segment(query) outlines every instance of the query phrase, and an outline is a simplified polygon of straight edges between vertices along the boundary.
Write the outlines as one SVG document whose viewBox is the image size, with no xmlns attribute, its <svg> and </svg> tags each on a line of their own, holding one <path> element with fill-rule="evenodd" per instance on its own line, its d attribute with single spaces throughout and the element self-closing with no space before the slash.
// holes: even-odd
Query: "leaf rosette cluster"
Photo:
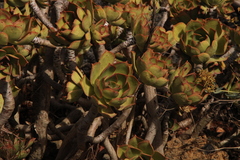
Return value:
<svg viewBox="0 0 240 160">
<path fill-rule="evenodd" d="M 152 49 L 148 49 L 143 55 L 141 58 L 139 56 L 136 61 L 136 66 L 137 72 L 141 81 L 145 84 L 157 87 L 162 87 L 168 84 L 169 73 L 172 72 L 172 63 L 170 58 L 165 57 L 158 53 L 153 51 Z"/>
<path fill-rule="evenodd" d="M 15 77 L 20 76 L 23 65 L 24 67 L 27 63 L 27 61 L 24 56 L 19 53 L 13 46 L 5 46 L 0 49 L 0 79 L 4 79 L 9 82 L 11 79 L 11 78 Z"/>
<path fill-rule="evenodd" d="M 202 20 L 204 19 L 199 19 L 197 20 L 192 20 L 188 23 L 186 24 L 179 22 L 175 27 L 183 29 L 183 31 L 180 35 L 180 45 L 181 49 L 184 53 L 190 57 L 192 62 L 197 64 L 209 62 L 208 61 L 210 58 L 219 56 L 224 54 L 227 48 L 228 44 L 227 32 L 224 30 L 224 26 L 221 23 L 221 22 L 215 19 L 210 19 Z"/>
<path fill-rule="evenodd" d="M 90 1 L 89 1 L 87 2 L 86 2 L 85 6 L 81 3 L 83 5 L 82 7 L 74 3 L 69 3 L 68 8 L 68 9 L 62 12 L 60 16 L 60 18 L 56 23 L 56 24 L 58 31 L 56 32 L 51 33 L 51 35 L 50 39 L 53 44 L 58 45 L 58 44 L 67 46 L 70 49 L 76 50 L 79 54 L 83 54 L 85 52 L 89 50 L 92 45 L 92 43 L 105 44 L 105 42 L 103 38 L 109 35 L 109 30 L 107 26 L 106 24 L 105 26 L 106 20 L 104 19 L 97 21 L 99 22 L 93 23 L 93 18 L 92 7 L 93 7 Z"/>
<path fill-rule="evenodd" d="M 18 45 L 29 44 L 35 37 L 39 35 L 40 31 L 40 27 L 34 17 L 25 16 L 17 14 L 11 15 L 10 13 L 3 9 L 0 9 L 0 45 L 8 45 L 9 43 L 11 44 Z"/>
<path fill-rule="evenodd" d="M 203 100 L 209 95 L 203 91 L 205 91 L 205 90 L 204 86 L 198 82 L 196 82 L 197 78 L 198 78 L 196 73 L 188 73 L 190 72 L 192 68 L 190 63 L 188 62 L 186 62 L 186 63 L 176 70 L 171 79 L 173 79 L 170 86 L 171 95 L 174 100 L 178 105 L 182 106 L 193 105 L 197 104 Z"/>
<path fill-rule="evenodd" d="M 135 104 L 135 94 L 140 84 L 137 79 L 133 75 L 132 66 L 126 62 L 115 62 L 115 55 L 107 50 L 100 58 L 99 62 L 93 64 L 91 73 L 90 80 L 84 75 L 80 82 L 81 85 L 84 92 L 87 96 L 91 96 L 93 100 L 97 103 L 98 107 L 100 113 L 107 115 L 111 117 L 115 116 L 115 114 L 111 107 L 114 107 L 115 109 L 120 111 L 126 108 L 130 107 Z"/>
</svg>

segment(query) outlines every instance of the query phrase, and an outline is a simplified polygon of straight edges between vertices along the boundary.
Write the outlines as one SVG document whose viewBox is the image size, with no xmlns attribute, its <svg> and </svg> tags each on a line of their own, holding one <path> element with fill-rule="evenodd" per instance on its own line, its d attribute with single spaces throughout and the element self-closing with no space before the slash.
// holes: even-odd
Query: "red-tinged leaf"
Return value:
<svg viewBox="0 0 240 160">
<path fill-rule="evenodd" d="M 19 40 L 20 36 L 21 37 L 23 30 L 22 28 L 18 26 L 9 25 L 5 27 L 2 31 L 6 33 L 8 36 L 10 44 L 11 43 L 17 40 Z"/>
<path fill-rule="evenodd" d="M 118 145 L 117 148 L 117 155 L 120 159 L 124 159 L 125 157 L 125 153 L 128 148 L 128 145 Z"/>
<path fill-rule="evenodd" d="M 151 155 L 154 153 L 154 150 L 152 146 L 149 142 L 150 141 L 145 140 L 143 141 L 142 141 L 138 143 L 138 147 L 144 154 Z"/>
<path fill-rule="evenodd" d="M 35 32 L 28 32 L 22 39 L 17 42 L 15 42 L 19 45 L 25 45 L 30 44 L 33 39 L 38 36 L 39 33 Z"/>
<path fill-rule="evenodd" d="M 103 55 L 100 58 L 99 62 L 98 62 L 94 64 L 93 64 L 91 73 L 90 77 L 90 81 L 93 86 L 96 80 L 100 75 L 106 68 L 109 64 L 114 62 L 115 58 L 115 55 L 112 53 L 108 51 L 105 51 Z"/>
<path fill-rule="evenodd" d="M 87 10 L 87 13 L 84 17 L 82 21 L 82 28 L 84 32 L 88 32 L 89 31 L 92 24 L 92 16 L 89 10 Z"/>
<path fill-rule="evenodd" d="M 89 80 L 86 76 L 85 74 L 82 79 L 81 78 L 80 83 L 85 94 L 88 96 L 94 95 L 94 89 Z"/>
<path fill-rule="evenodd" d="M 100 105 L 98 107 L 98 112 L 104 115 L 110 117 L 108 118 L 112 118 L 116 116 L 118 114 L 114 113 L 114 111 L 109 107 L 107 107 Z"/>
<path fill-rule="evenodd" d="M 9 40 L 8 35 L 4 32 L 0 32 L 0 45 L 7 45 Z"/>
<path fill-rule="evenodd" d="M 131 158 L 135 158 L 134 159 L 139 157 L 141 154 L 141 150 L 140 150 L 137 148 L 128 147 L 125 153 L 125 156 L 131 159 Z"/>
<path fill-rule="evenodd" d="M 68 48 L 75 50 L 80 49 L 81 45 L 81 44 L 83 40 L 76 40 L 78 41 L 73 41 L 69 46 Z"/>
<path fill-rule="evenodd" d="M 144 140 L 136 136 L 134 136 L 134 137 L 130 139 L 128 144 L 136 148 L 138 147 L 138 143 L 143 142 L 141 141 L 145 141 Z"/>
</svg>

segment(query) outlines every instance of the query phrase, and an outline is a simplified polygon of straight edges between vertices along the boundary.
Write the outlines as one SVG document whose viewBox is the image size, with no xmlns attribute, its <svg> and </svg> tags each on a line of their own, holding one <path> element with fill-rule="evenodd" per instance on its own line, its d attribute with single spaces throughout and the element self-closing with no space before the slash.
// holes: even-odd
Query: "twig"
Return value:
<svg viewBox="0 0 240 160">
<path fill-rule="evenodd" d="M 198 150 L 209 152 L 213 152 L 223 150 L 236 149 L 240 149 L 240 147 L 221 147 L 223 148 L 219 148 L 210 150 L 198 148 Z"/>
<path fill-rule="evenodd" d="M 98 60 L 105 51 L 106 50 L 104 45 L 97 45 L 97 48 Z"/>
<path fill-rule="evenodd" d="M 56 160 L 67 160 L 69 159 L 78 152 L 80 152 L 82 153 L 86 146 L 86 140 L 87 140 L 86 136 L 89 128 L 92 122 L 98 113 L 97 106 L 93 105 L 92 106 L 88 112 L 85 117 L 80 118 L 75 124 L 69 132 L 63 142 L 62 145 L 59 150 Z"/>
<path fill-rule="evenodd" d="M 11 116 L 12 112 L 14 111 L 15 105 L 15 101 L 12 93 L 12 89 L 9 83 L 10 82 L 3 81 L 5 80 L 0 80 L 0 93 L 2 94 L 4 101 L 4 103 L 2 111 L 0 114 L 0 128 L 4 127 L 3 126 L 8 120 Z"/>
<path fill-rule="evenodd" d="M 65 135 L 55 127 L 54 123 L 51 121 L 50 122 L 48 126 L 50 129 L 52 131 L 59 137 L 63 140 L 64 138 L 65 140 Z"/>
<path fill-rule="evenodd" d="M 143 115 L 140 115 L 136 117 L 135 120 L 141 121 L 145 130 L 149 129 L 148 128 L 147 120 L 146 119 Z"/>
<path fill-rule="evenodd" d="M 236 129 L 238 130 L 235 132 L 229 137 L 225 139 L 220 142 L 219 141 L 219 146 L 223 146 L 229 142 L 230 141 L 237 136 L 239 136 L 240 130 L 240 129 Z"/>
<path fill-rule="evenodd" d="M 52 48 L 56 48 L 56 46 L 52 44 L 49 40 L 40 38 L 41 37 L 36 37 L 31 41 L 35 44 L 36 44 L 49 47 Z"/>
<path fill-rule="evenodd" d="M 128 31 L 126 35 L 126 41 L 123 42 L 111 50 L 110 52 L 115 53 L 116 53 L 122 50 L 123 49 L 128 47 L 129 46 L 134 44 L 135 43 L 134 40 L 133 35 L 131 31 Z"/>
<path fill-rule="evenodd" d="M 61 55 L 63 54 L 62 49 L 62 47 L 57 47 L 54 52 L 53 59 L 54 72 L 60 81 L 60 84 L 64 84 L 63 83 L 65 79 L 65 75 L 62 70 L 62 62 Z"/>
<path fill-rule="evenodd" d="M 42 23 L 48 27 L 51 31 L 56 32 L 57 30 L 52 24 L 46 17 L 41 10 L 37 4 L 35 0 L 31 0 L 29 1 L 30 5 L 34 12 L 42 22 Z"/>
<path fill-rule="evenodd" d="M 71 72 L 72 71 L 76 68 L 77 65 L 76 62 L 76 58 L 75 51 L 73 50 L 67 49 L 67 56 L 68 68 Z"/>
<path fill-rule="evenodd" d="M 158 148 L 155 149 L 164 155 L 164 149 L 166 144 L 167 144 L 169 133 L 169 121 L 171 112 L 169 111 L 167 112 L 166 113 L 162 122 L 163 127 L 162 128 L 163 132 L 162 130 L 163 134 L 162 132 L 162 139 L 161 143 Z"/>
<path fill-rule="evenodd" d="M 99 116 L 101 117 L 96 117 L 90 127 L 88 131 L 87 135 L 93 137 L 94 136 L 96 131 L 98 128 L 102 123 L 103 116 Z"/>
<path fill-rule="evenodd" d="M 57 127 L 58 129 L 65 126 L 72 124 L 79 120 L 79 119 L 83 114 L 84 112 L 82 108 L 80 107 L 78 108 L 77 108 L 68 114 L 66 118 L 64 118 L 61 122 L 56 125 L 56 129 Z"/>
<path fill-rule="evenodd" d="M 87 137 L 89 138 L 89 142 L 94 143 L 99 143 L 101 142 L 107 137 L 111 134 L 117 129 L 121 126 L 122 123 L 126 120 L 130 113 L 132 109 L 132 107 L 131 107 L 127 109 L 126 109 L 123 111 L 121 116 L 119 117 L 118 118 L 115 122 L 100 134 L 96 137 L 92 138 L 94 137 Z"/>
<path fill-rule="evenodd" d="M 56 19 L 59 20 L 60 18 L 60 13 L 68 7 L 69 1 L 65 0 L 57 0 L 54 4 L 54 5 L 56 12 Z"/>
<path fill-rule="evenodd" d="M 192 124 L 193 120 L 192 118 L 187 118 L 179 122 L 178 123 L 178 124 L 180 128 L 184 128 Z"/>
<path fill-rule="evenodd" d="M 161 10 L 161 17 L 160 15 L 161 19 L 158 23 L 157 26 L 165 27 L 164 26 L 168 18 L 168 13 L 170 9 L 168 8 L 170 8 L 168 3 L 167 5 L 166 3 L 166 7 L 162 7 Z"/>
<path fill-rule="evenodd" d="M 107 136 L 103 143 L 105 147 L 111 158 L 111 160 L 118 160 L 118 158 L 116 152 L 114 148 L 110 142 L 108 137 Z"/>
<path fill-rule="evenodd" d="M 201 131 L 202 133 L 203 128 L 216 116 L 219 111 L 221 107 L 222 106 L 216 105 L 214 106 L 212 106 L 212 108 L 209 113 L 205 114 L 205 116 L 201 117 L 200 121 L 196 124 L 192 134 L 192 138 L 197 138 L 200 133 Z"/>
<path fill-rule="evenodd" d="M 134 121 L 135 110 L 135 106 L 133 106 L 133 108 L 130 114 L 129 119 L 130 119 L 127 130 L 125 144 L 128 144 L 128 142 L 131 136 L 131 133 Z"/>
</svg>

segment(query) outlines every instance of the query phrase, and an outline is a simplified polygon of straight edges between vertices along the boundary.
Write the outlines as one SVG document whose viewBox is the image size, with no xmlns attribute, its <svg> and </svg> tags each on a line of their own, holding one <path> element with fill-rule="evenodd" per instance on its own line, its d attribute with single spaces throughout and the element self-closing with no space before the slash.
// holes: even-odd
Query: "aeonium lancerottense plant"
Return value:
<svg viewBox="0 0 240 160">
<path fill-rule="evenodd" d="M 133 74 L 132 66 L 126 62 L 121 62 L 116 60 L 114 54 L 108 51 L 106 51 L 100 58 L 99 62 L 93 64 L 91 73 L 90 80 L 84 75 L 80 82 L 80 83 L 85 94 L 90 97 L 97 103 L 99 112 L 110 117 L 114 117 L 116 114 L 111 107 L 114 107 L 115 109 L 120 111 L 129 107 L 135 104 L 135 97 L 134 95 L 139 87 L 140 83 Z"/>
</svg>

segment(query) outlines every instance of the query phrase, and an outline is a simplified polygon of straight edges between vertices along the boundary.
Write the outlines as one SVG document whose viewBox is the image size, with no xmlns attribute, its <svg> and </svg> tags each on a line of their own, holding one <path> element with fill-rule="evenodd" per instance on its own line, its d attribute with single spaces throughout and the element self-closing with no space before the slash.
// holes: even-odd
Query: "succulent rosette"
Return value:
<svg viewBox="0 0 240 160">
<path fill-rule="evenodd" d="M 59 43 L 60 45 L 64 45 L 68 46 L 68 48 L 76 50 L 81 54 L 90 49 L 91 45 L 90 40 L 91 42 L 90 28 L 92 24 L 92 16 L 91 12 L 87 9 L 84 9 L 73 3 L 69 3 L 68 8 L 68 9 L 62 12 L 60 16 L 60 18 L 56 23 L 56 24 L 58 31 L 56 32 L 51 33 L 51 35 L 50 39 L 52 43 L 56 45 Z"/>
<path fill-rule="evenodd" d="M 107 50 L 101 57 L 99 61 L 93 65 L 89 81 L 85 76 L 81 79 L 80 83 L 84 92 L 87 96 L 91 96 L 94 101 L 98 104 L 98 108 L 100 113 L 112 117 L 116 115 L 111 108 L 112 107 L 120 111 L 126 108 L 130 107 L 135 104 L 135 94 L 140 84 L 137 79 L 133 75 L 132 66 L 126 62 L 115 62 L 115 55 Z"/>
<path fill-rule="evenodd" d="M 166 51 L 172 46 L 170 42 L 169 41 L 168 33 L 166 31 L 163 27 L 157 26 L 154 31 L 152 35 L 152 36 L 149 47 L 155 51 L 156 52 L 164 52 Z"/>
<path fill-rule="evenodd" d="M 76 50 L 78 54 L 82 54 L 89 50 L 92 45 L 91 42 L 95 42 L 100 44 L 104 44 L 106 42 L 102 39 L 110 34 L 108 32 L 108 28 L 105 24 L 106 20 L 102 19 L 95 23 L 93 23 L 92 4 L 85 4 L 85 7 L 82 3 L 83 8 L 78 5 L 74 3 L 69 3 L 68 8 L 68 9 L 62 12 L 60 16 L 60 18 L 56 23 L 56 24 L 58 31 L 56 32 L 50 33 L 51 35 L 50 40 L 53 44 L 58 45 L 64 45 L 68 47 L 70 49 Z M 87 2 L 85 3 L 89 3 L 91 2 Z"/>
<path fill-rule="evenodd" d="M 206 63 L 210 58 L 219 56 L 224 54 L 227 48 L 228 44 L 228 39 L 226 35 L 227 32 L 225 32 L 224 28 L 220 21 L 216 19 L 199 19 L 197 20 L 192 20 L 188 23 L 186 25 L 182 23 L 180 23 L 184 29 L 184 33 L 183 31 L 180 35 L 180 45 L 181 49 L 184 53 L 190 57 L 192 62 L 198 64 L 202 63 Z"/>
<path fill-rule="evenodd" d="M 99 5 L 94 5 L 94 15 L 97 20 L 106 19 L 109 24 L 118 26 L 122 25 L 125 21 L 122 17 L 122 16 L 124 5 L 120 3 L 116 3 L 118 4 L 110 6 L 105 6 L 103 7 Z"/>
<path fill-rule="evenodd" d="M 19 53 L 13 46 L 5 46 L 0 49 L 0 79 L 5 79 L 6 81 L 10 81 L 12 77 L 13 78 L 19 76 L 20 76 L 21 72 L 21 68 L 26 65 L 27 61 L 24 57 L 20 54 Z"/>
<path fill-rule="evenodd" d="M 195 19 L 199 16 L 199 9 L 198 5 L 197 0 L 169 0 L 169 2 L 171 6 L 170 12 L 171 14 L 174 18 L 173 23 L 182 22 L 186 23 L 190 21 L 191 19 Z"/>
<path fill-rule="evenodd" d="M 172 68 L 171 59 L 168 58 L 163 56 L 160 54 L 155 52 L 151 49 L 149 49 L 142 55 L 141 59 L 140 57 L 137 58 L 136 63 L 136 69 L 140 79 L 144 84 L 150 85 L 156 87 L 162 87 L 166 85 L 167 85 L 168 81 L 169 73 L 173 71 Z"/>
<path fill-rule="evenodd" d="M 180 106 L 194 105 L 197 104 L 206 98 L 208 94 L 204 92 L 205 90 L 204 86 L 200 83 L 202 82 L 196 82 L 197 78 L 198 78 L 196 73 L 189 73 L 191 69 L 191 64 L 188 62 L 186 62 L 186 63 L 176 70 L 173 80 L 170 84 L 170 87 L 171 95 L 175 102 Z"/>
<path fill-rule="evenodd" d="M 10 13 L 3 9 L 0 9 L 0 45 L 8 45 L 8 43 L 10 43 L 16 45 L 28 44 L 37 36 L 38 36 L 40 31 L 40 27 L 37 22 L 33 17 L 26 16 L 15 14 L 16 15 L 11 15 Z"/>
</svg>

